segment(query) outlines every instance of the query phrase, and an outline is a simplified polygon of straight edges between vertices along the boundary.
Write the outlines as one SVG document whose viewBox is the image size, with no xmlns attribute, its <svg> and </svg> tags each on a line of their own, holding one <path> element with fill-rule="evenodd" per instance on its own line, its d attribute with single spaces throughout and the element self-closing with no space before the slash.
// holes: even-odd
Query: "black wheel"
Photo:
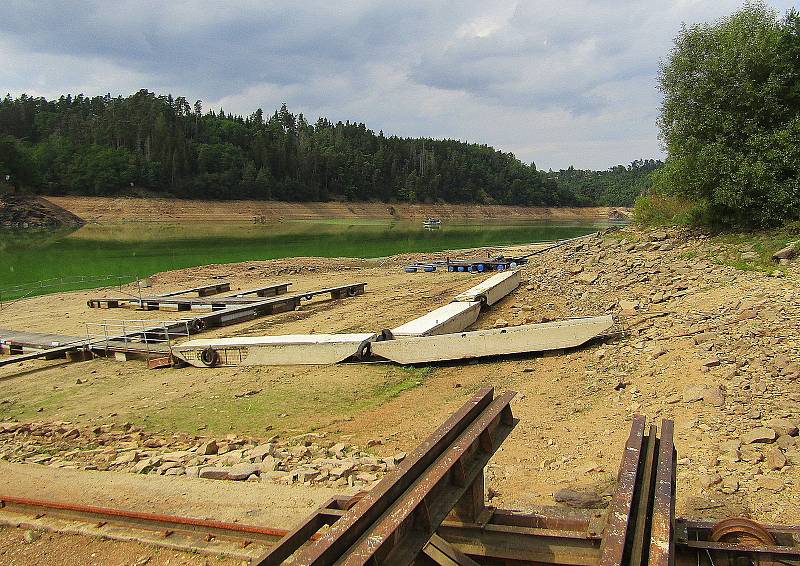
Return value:
<svg viewBox="0 0 800 566">
<path fill-rule="evenodd" d="M 209 367 L 214 367 L 218 365 L 220 361 L 219 353 L 214 349 L 209 347 L 201 351 L 200 356 L 200 361 L 205 365 Z"/>
<path fill-rule="evenodd" d="M 347 291 L 347 295 L 350 297 L 354 297 L 357 293 L 357 288 L 355 287 L 349 287 Z"/>
<path fill-rule="evenodd" d="M 190 329 L 191 333 L 197 333 L 203 331 L 205 328 L 205 322 L 200 319 L 195 319 L 190 322 Z"/>
</svg>

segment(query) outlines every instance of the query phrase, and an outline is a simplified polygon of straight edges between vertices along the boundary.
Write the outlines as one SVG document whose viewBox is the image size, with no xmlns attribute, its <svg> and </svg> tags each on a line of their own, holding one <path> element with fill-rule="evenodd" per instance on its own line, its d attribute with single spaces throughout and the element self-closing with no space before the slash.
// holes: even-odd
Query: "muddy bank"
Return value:
<svg viewBox="0 0 800 566">
<path fill-rule="evenodd" d="M 102 222 L 107 221 L 133 220 L 155 222 L 210 220 L 251 222 L 255 219 L 267 222 L 290 220 L 351 219 L 380 219 L 419 220 L 430 217 L 454 220 L 476 220 L 487 219 L 510 220 L 527 220 L 599 221 L 619 218 L 627 214 L 627 209 L 611 207 L 576 208 L 522 207 L 491 205 L 466 205 L 446 204 L 438 205 L 408 204 L 320 202 L 302 203 L 271 201 L 221 201 L 139 198 L 88 197 L 69 196 L 65 197 L 47 197 L 50 201 L 88 221 Z"/>
</svg>

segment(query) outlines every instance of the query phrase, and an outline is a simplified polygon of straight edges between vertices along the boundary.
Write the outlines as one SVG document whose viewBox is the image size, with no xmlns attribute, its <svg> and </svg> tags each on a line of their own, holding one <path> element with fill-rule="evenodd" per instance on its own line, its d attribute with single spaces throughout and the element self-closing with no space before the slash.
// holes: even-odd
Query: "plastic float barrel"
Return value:
<svg viewBox="0 0 800 566">
<path fill-rule="evenodd" d="M 478 272 L 483 272 L 485 269 L 485 265 L 483 264 L 478 264 L 477 267 Z"/>
<path fill-rule="evenodd" d="M 425 265 L 423 268 L 424 272 L 432 272 L 436 271 L 436 266 L 434 265 Z"/>
<path fill-rule="evenodd" d="M 512 269 L 516 268 L 519 265 L 515 262 L 511 262 L 509 266 Z"/>
<path fill-rule="evenodd" d="M 417 268 L 414 266 L 406 266 L 405 268 L 405 272 L 410 273 L 415 273 L 417 272 Z"/>
</svg>

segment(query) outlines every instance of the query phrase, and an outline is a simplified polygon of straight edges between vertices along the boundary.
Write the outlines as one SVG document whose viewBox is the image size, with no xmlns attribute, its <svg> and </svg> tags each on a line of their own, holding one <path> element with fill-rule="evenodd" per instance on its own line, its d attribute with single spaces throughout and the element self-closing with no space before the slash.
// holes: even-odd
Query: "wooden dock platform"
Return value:
<svg viewBox="0 0 800 566">
<path fill-rule="evenodd" d="M 62 346 L 80 343 L 86 339 L 80 337 L 47 333 L 41 333 L 4 329 L 0 329 L 0 353 L 8 355 L 13 355 L 46 350 Z"/>
<path fill-rule="evenodd" d="M 249 295 L 255 295 L 259 297 L 270 297 L 287 293 L 288 292 L 288 288 L 292 283 L 287 282 L 285 283 L 281 283 L 264 286 L 245 291 L 241 291 L 228 296 L 235 298 L 245 297 Z"/>
<path fill-rule="evenodd" d="M 200 297 L 210 296 L 230 291 L 230 282 L 220 282 L 196 287 L 159 294 L 160 297 L 168 297 L 181 295 L 195 293 Z"/>
</svg>

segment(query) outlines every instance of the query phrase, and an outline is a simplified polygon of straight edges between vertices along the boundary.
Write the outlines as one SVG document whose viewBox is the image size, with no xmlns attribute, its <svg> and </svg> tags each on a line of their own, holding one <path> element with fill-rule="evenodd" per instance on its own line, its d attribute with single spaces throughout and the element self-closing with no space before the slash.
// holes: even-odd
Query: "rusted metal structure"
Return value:
<svg viewBox="0 0 800 566">
<path fill-rule="evenodd" d="M 263 566 L 289 563 L 298 565 L 415 564 L 532 566 L 536 565 L 661 566 L 708 564 L 763 564 L 800 564 L 800 527 L 760 526 L 744 519 L 714 524 L 675 518 L 676 460 L 672 421 L 663 420 L 659 437 L 656 425 L 646 426 L 645 417 L 635 416 L 619 470 L 616 491 L 606 512 L 546 508 L 535 514 L 491 508 L 484 501 L 483 467 L 515 424 L 510 407 L 513 391 L 494 398 L 492 388 L 482 389 L 396 469 L 362 497 L 332 499 L 254 563 Z"/>
<path fill-rule="evenodd" d="M 549 565 L 600 566 L 711 566 L 800 564 L 800 526 L 761 525 L 743 517 L 713 522 L 691 520 L 675 517 L 676 461 L 672 421 L 663 420 L 660 432 L 642 416 L 635 416 L 623 453 L 615 492 L 607 510 L 575 510 L 551 507 L 538 509 L 535 513 L 498 509 L 485 504 L 483 468 L 515 426 L 510 403 L 515 394 L 511 391 L 495 397 L 493 388 L 482 388 L 395 469 L 366 494 L 333 497 L 292 531 L 230 523 L 0 496 L 0 523 L 81 533 L 123 540 L 137 540 L 168 547 L 237 556 L 257 565 L 409 564 L 535 566 Z M 92 525 L 88 528 L 74 525 L 75 519 Z M 131 529 L 145 532 L 140 536 L 131 535 Z M 221 546 L 226 540 L 235 545 Z"/>
</svg>

